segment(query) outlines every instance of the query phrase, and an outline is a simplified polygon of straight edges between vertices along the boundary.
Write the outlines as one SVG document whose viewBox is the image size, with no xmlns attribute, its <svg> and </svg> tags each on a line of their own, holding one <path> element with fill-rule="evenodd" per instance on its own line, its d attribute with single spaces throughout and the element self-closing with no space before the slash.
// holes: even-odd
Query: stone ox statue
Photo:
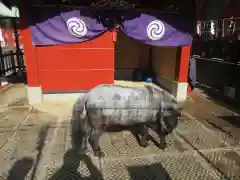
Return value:
<svg viewBox="0 0 240 180">
<path fill-rule="evenodd" d="M 153 127 L 155 131 L 159 134 L 160 140 L 160 148 L 165 148 L 165 136 L 173 131 L 177 125 L 178 118 L 181 114 L 181 105 L 175 101 L 175 99 L 170 96 L 165 92 L 158 89 L 150 85 L 138 87 L 131 87 L 116 85 L 99 85 L 78 99 L 74 105 L 72 119 L 72 141 L 74 148 L 79 148 L 85 152 L 88 140 L 92 146 L 96 157 L 105 155 L 101 152 L 99 144 L 99 138 L 103 132 L 105 132 L 107 128 L 112 125 L 129 126 L 134 126 L 136 131 L 141 137 L 139 142 L 142 147 L 148 147 L 148 126 Z"/>
</svg>

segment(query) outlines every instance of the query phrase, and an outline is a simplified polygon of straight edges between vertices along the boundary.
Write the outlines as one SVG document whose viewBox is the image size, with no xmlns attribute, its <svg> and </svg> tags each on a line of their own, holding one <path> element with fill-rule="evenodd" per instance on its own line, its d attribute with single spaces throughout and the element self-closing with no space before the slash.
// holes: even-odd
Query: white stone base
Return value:
<svg viewBox="0 0 240 180">
<path fill-rule="evenodd" d="M 41 87 L 28 87 L 28 96 L 29 104 L 32 105 L 36 104 L 41 103 L 43 99 L 42 96 L 42 91 Z"/>
<path fill-rule="evenodd" d="M 81 96 L 85 94 L 86 93 L 55 93 L 57 94 L 53 93 L 55 94 L 43 94 L 43 100 L 50 101 L 75 101 Z"/>
<path fill-rule="evenodd" d="M 86 93 L 59 93 L 47 94 L 43 94 L 42 91 L 41 87 L 28 87 L 28 94 L 29 104 L 33 105 L 39 103 L 40 103 L 44 100 L 49 101 L 75 101 L 81 96 L 85 94 Z M 157 80 L 160 84 L 161 85 L 160 88 L 166 89 L 175 97 L 178 102 L 182 102 L 186 100 L 187 99 L 188 89 L 188 83 L 179 83 L 175 81 L 169 79 L 164 76 L 158 76 Z"/>
<path fill-rule="evenodd" d="M 180 101 L 185 101 L 187 99 L 188 91 L 188 83 L 177 83 L 176 95 L 177 101 L 178 101 L 182 102 Z"/>
<path fill-rule="evenodd" d="M 172 80 L 164 76 L 159 76 L 158 75 L 157 80 L 161 86 L 162 88 L 166 89 L 172 93 L 172 94 L 176 99 L 179 102 L 185 101 L 187 99 L 188 87 L 188 83 L 180 83 Z"/>
</svg>

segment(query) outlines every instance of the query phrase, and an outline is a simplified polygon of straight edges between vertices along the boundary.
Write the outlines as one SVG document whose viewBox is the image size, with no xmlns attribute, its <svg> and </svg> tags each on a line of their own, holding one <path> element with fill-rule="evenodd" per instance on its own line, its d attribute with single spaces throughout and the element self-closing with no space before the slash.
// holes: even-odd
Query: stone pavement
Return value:
<svg viewBox="0 0 240 180">
<path fill-rule="evenodd" d="M 143 180 L 195 180 L 236 180 L 240 179 L 240 136 L 239 115 L 209 100 L 201 94 L 192 98 L 187 101 L 184 114 L 175 133 L 168 137 L 168 148 L 163 151 L 156 147 L 157 142 L 153 141 L 148 148 L 141 148 L 132 134 L 126 131 L 113 133 L 107 133 L 102 136 L 100 140 L 101 147 L 106 155 L 106 157 L 100 160 L 92 156 L 92 151 L 89 145 L 89 151 L 86 156 L 82 157 L 78 155 L 75 151 L 71 149 L 70 119 L 72 102 L 45 102 L 40 105 L 33 107 L 27 104 L 26 89 L 25 85 L 15 85 L 0 90 L 0 180 L 88 180 L 93 179 L 116 180 L 126 180 L 130 179 Z M 156 135 L 152 132 L 153 139 L 157 140 Z"/>
</svg>

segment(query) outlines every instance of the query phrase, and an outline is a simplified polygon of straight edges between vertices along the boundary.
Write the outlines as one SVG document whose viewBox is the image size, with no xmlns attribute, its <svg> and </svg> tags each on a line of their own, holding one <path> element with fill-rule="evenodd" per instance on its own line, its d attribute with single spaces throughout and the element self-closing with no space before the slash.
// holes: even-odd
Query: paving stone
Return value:
<svg viewBox="0 0 240 180">
<path fill-rule="evenodd" d="M 0 107 L 17 106 L 30 105 L 28 104 L 27 93 L 27 86 L 23 84 L 18 84 L 14 85 L 11 85 L 5 88 L 1 89 L 0 90 Z"/>
<path fill-rule="evenodd" d="M 195 148 L 199 149 L 203 149 L 216 148 L 224 147 L 227 146 L 216 137 L 213 133 L 209 131 L 201 125 L 201 124 L 194 120 L 188 119 L 184 119 L 182 123 L 179 123 L 177 130 L 180 136 L 189 144 Z"/>
<path fill-rule="evenodd" d="M 19 85 L 9 89 L 0 95 L 0 180 L 14 179 L 25 180 L 69 180 L 73 179 L 88 180 L 93 179 L 116 180 L 126 180 L 130 179 L 143 180 L 171 180 L 221 180 L 238 180 L 240 176 L 240 148 L 239 143 L 238 128 L 218 117 L 221 116 L 231 116 L 235 113 L 233 113 L 215 103 L 213 103 L 197 97 L 192 102 L 188 101 L 185 109 L 196 118 L 193 120 L 185 115 L 179 122 L 179 126 L 172 134 L 167 137 L 167 148 L 164 150 L 158 149 L 159 139 L 155 132 L 149 130 L 152 140 L 147 148 L 140 147 L 134 135 L 130 132 L 125 130 L 120 132 L 111 132 L 103 134 L 100 139 L 100 147 L 106 156 L 101 159 L 95 158 L 91 147 L 88 143 L 88 150 L 86 155 L 82 155 L 71 147 L 71 129 L 70 125 L 71 107 L 72 103 L 50 103 L 46 102 L 41 105 L 37 106 L 30 112 L 24 98 L 25 86 Z M 12 108 L 5 108 L 10 105 Z M 8 99 L 3 99 L 5 95 Z M 219 125 L 223 130 L 218 128 Z"/>
<path fill-rule="evenodd" d="M 10 108 L 6 109 L 0 113 L 0 131 L 2 131 L 4 129 L 12 129 L 22 123 L 25 119 L 29 113 L 30 109 L 29 107 L 20 107 L 18 108 Z"/>
<path fill-rule="evenodd" d="M 39 139 L 44 137 L 40 137 L 41 128 L 34 129 L 22 130 L 18 130 L 12 135 L 14 136 L 9 137 L 8 141 L 0 150 L 0 161 L 1 167 L 0 174 L 4 177 L 8 177 L 8 179 L 14 179 L 14 177 L 18 179 L 30 178 L 31 174 L 32 171 L 34 167 L 35 161 L 40 150 L 38 149 L 38 145 L 40 141 L 45 141 Z"/>
<path fill-rule="evenodd" d="M 217 151 L 209 153 L 204 153 L 205 157 L 207 158 L 209 162 L 217 171 L 217 173 L 219 177 L 219 179 L 224 179 L 239 180 L 240 178 L 240 154 L 236 153 L 235 151 L 229 150 L 224 150 L 220 151 Z"/>
</svg>

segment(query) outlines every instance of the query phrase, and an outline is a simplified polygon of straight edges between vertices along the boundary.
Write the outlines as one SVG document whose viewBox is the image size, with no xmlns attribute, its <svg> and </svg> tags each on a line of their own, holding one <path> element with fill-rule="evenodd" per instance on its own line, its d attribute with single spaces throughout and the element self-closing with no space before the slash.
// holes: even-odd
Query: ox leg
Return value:
<svg viewBox="0 0 240 180">
<path fill-rule="evenodd" d="M 87 145 L 88 141 L 89 133 L 83 133 L 82 141 L 81 146 L 81 150 L 80 151 L 81 153 L 85 153 L 87 150 Z"/>
<path fill-rule="evenodd" d="M 159 148 L 163 150 L 166 148 L 166 139 L 164 134 L 162 133 L 161 132 L 159 136 L 160 138 L 160 143 Z"/>
<path fill-rule="evenodd" d="M 144 147 L 144 148 L 148 146 L 148 127 L 145 127 L 147 126 L 140 124 L 142 125 L 138 125 L 138 131 L 141 135 L 141 137 L 139 141 L 140 145 L 140 146 Z"/>
<path fill-rule="evenodd" d="M 80 152 L 84 154 L 87 150 L 87 146 L 89 138 L 91 134 L 92 129 L 88 125 L 86 122 L 85 124 L 81 125 L 83 126 L 81 132 L 81 147 Z"/>
<path fill-rule="evenodd" d="M 102 153 L 99 145 L 99 139 L 102 133 L 102 131 L 98 130 L 96 130 L 94 129 L 91 134 L 90 137 L 91 144 L 95 155 L 96 157 L 100 157 L 99 158 L 104 156 L 104 155 L 103 151 Z"/>
<path fill-rule="evenodd" d="M 87 148 L 87 144 L 86 140 L 88 139 L 87 137 L 87 133 L 83 132 L 80 130 L 74 130 L 73 128 L 72 135 L 72 148 L 77 150 L 78 152 L 84 154 L 86 152 Z"/>
</svg>

